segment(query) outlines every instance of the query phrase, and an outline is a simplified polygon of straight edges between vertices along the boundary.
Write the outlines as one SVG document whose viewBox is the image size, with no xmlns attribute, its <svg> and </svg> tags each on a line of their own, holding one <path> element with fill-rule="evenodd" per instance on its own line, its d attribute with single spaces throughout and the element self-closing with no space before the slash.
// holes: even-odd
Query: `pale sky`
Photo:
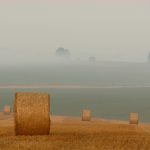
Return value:
<svg viewBox="0 0 150 150">
<path fill-rule="evenodd" d="M 82 59 L 83 57 L 96 56 L 98 60 L 145 61 L 149 51 L 150 51 L 150 3 L 145 0 L 118 1 L 116 0 L 114 2 L 107 0 L 108 1 L 88 0 L 74 1 L 62 0 L 61 2 L 57 1 L 51 1 L 45 0 L 41 1 L 29 0 L 24 1 L 16 0 L 12 1 L 8 0 L 0 0 L 0 60 L 9 60 L 13 58 L 23 60 L 32 59 L 49 59 L 49 56 L 54 56 L 56 48 L 61 46 L 71 51 L 73 57 L 79 57 Z"/>
</svg>

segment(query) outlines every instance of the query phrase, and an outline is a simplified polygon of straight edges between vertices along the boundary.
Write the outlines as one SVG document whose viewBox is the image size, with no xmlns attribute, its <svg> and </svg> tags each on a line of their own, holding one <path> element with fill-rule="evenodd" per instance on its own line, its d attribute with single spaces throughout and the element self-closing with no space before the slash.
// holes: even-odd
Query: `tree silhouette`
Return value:
<svg viewBox="0 0 150 150">
<path fill-rule="evenodd" d="M 89 62 L 93 62 L 91 63 L 96 62 L 96 57 L 92 56 L 89 57 Z"/>
<path fill-rule="evenodd" d="M 69 57 L 71 55 L 69 50 L 62 48 L 64 47 L 59 47 L 56 51 L 56 55 L 58 56 L 65 57 Z"/>
<path fill-rule="evenodd" d="M 149 51 L 148 58 L 148 62 L 150 62 L 150 53 Z"/>
</svg>

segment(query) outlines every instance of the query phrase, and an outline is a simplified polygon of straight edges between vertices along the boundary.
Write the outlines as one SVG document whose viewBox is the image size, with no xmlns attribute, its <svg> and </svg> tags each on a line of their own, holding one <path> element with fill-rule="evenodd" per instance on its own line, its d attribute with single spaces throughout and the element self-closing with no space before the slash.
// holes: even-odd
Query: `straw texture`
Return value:
<svg viewBox="0 0 150 150">
<path fill-rule="evenodd" d="M 10 115 L 11 113 L 11 107 L 7 105 L 5 107 L 4 105 L 3 113 L 6 115 Z"/>
<path fill-rule="evenodd" d="M 129 120 L 130 124 L 138 124 L 139 122 L 139 117 L 138 113 L 130 113 L 130 115 Z"/>
<path fill-rule="evenodd" d="M 48 94 L 36 93 L 16 93 L 15 97 L 14 106 L 15 124 L 15 131 L 16 135 L 48 135 L 50 131 L 50 115 L 49 117 L 50 109 L 50 97 Z"/>
<path fill-rule="evenodd" d="M 90 121 L 91 119 L 91 111 L 89 110 L 83 110 L 82 115 L 82 121 Z"/>
</svg>

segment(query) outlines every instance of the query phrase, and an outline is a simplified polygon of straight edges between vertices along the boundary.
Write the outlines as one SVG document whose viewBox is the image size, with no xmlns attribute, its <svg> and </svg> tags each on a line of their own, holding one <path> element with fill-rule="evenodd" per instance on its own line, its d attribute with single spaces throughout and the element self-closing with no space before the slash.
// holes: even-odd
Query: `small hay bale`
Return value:
<svg viewBox="0 0 150 150">
<path fill-rule="evenodd" d="M 83 110 L 82 115 L 82 121 L 90 121 L 91 119 L 91 111 L 89 110 Z"/>
<path fill-rule="evenodd" d="M 10 115 L 11 113 L 11 107 L 7 105 L 5 107 L 4 105 L 3 113 L 6 115 Z"/>
<path fill-rule="evenodd" d="M 16 93 L 15 97 L 14 106 L 15 127 L 15 131 L 16 135 L 48 135 L 50 131 L 50 97 L 48 94 L 36 93 Z"/>
<path fill-rule="evenodd" d="M 138 124 L 139 120 L 139 117 L 138 113 L 130 113 L 130 115 L 129 120 L 130 124 Z"/>
</svg>

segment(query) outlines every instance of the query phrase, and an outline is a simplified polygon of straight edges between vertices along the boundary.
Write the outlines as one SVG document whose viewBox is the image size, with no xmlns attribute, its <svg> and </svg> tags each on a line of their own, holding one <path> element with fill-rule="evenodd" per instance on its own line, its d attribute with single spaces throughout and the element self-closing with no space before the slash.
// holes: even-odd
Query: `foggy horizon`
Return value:
<svg viewBox="0 0 150 150">
<path fill-rule="evenodd" d="M 74 60 L 79 59 L 87 59 L 91 56 L 95 56 L 98 61 L 114 61 L 137 62 L 146 62 L 150 47 L 149 41 L 150 37 L 150 11 L 148 3 L 146 1 L 140 2 L 141 1 L 121 2 L 109 3 L 101 1 L 88 1 L 87 3 L 84 1 L 73 3 L 66 1 L 60 5 L 58 2 L 50 1 L 51 2 L 43 1 L 37 2 L 37 6 L 35 1 L 27 1 L 26 4 L 20 2 L 16 0 L 15 3 L 0 1 L 0 22 L 1 26 L 0 31 L 0 63 L 6 64 L 10 62 L 18 63 L 19 61 L 26 62 L 28 58 L 28 62 L 37 61 L 47 61 L 55 56 L 55 52 L 58 47 L 63 47 L 67 49 L 71 52 L 71 56 Z"/>
</svg>

